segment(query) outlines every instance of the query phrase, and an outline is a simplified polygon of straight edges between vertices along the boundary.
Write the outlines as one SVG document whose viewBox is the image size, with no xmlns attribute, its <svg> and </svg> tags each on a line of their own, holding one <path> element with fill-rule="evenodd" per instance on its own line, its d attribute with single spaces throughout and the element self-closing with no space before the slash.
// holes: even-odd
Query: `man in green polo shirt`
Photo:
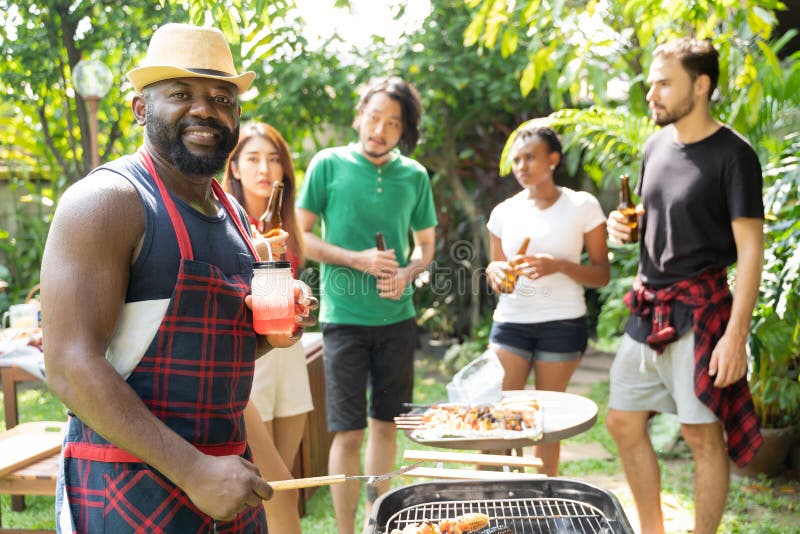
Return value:
<svg viewBox="0 0 800 534">
<path fill-rule="evenodd" d="M 365 432 L 369 428 L 364 469 L 365 474 L 379 474 L 392 470 L 396 447 L 396 429 L 392 419 L 403 410 L 402 403 L 411 401 L 413 386 L 413 356 L 416 344 L 416 321 L 412 299 L 414 278 L 427 268 L 434 255 L 436 216 L 428 173 L 419 163 L 400 154 L 398 145 L 410 153 L 418 143 L 421 106 L 416 88 L 399 78 L 391 77 L 373 81 L 359 100 L 353 125 L 360 137 L 357 143 L 321 151 L 311 162 L 297 204 L 300 224 L 304 231 L 308 257 L 321 263 L 321 322 L 325 363 L 328 429 L 335 434 L 329 456 L 329 473 L 352 475 L 360 474 L 360 451 Z M 359 487 L 354 481 L 330 487 L 340 534 L 353 534 Z M 368 486 L 366 518 L 376 497 L 388 488 L 388 481 L 378 487 Z M 377 250 L 375 233 L 384 233 L 386 251 Z M 322 238 L 311 233 L 317 219 L 321 218 Z M 367 412 L 367 385 L 372 389 Z M 409 232 L 413 237 L 414 247 L 411 251 Z"/>
</svg>

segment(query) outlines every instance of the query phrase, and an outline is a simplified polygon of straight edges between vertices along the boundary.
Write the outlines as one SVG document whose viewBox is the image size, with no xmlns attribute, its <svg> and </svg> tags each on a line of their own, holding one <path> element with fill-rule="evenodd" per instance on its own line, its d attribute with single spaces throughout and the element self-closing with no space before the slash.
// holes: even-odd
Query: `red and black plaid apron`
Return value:
<svg viewBox="0 0 800 534">
<path fill-rule="evenodd" d="M 250 272 L 228 277 L 216 266 L 194 260 L 190 239 L 182 218 L 153 165 L 149 154 L 143 149 L 142 160 L 158 188 L 177 236 L 181 259 L 177 280 L 165 315 L 152 342 L 127 381 L 154 414 L 177 433 L 205 453 L 219 456 L 235 454 L 249 458 L 242 415 L 250 393 L 256 350 L 256 336 L 252 328 L 252 317 L 243 300 L 250 291 Z M 76 417 L 71 417 L 64 448 L 64 485 L 76 531 L 90 534 L 135 532 L 152 533 L 266 533 L 266 521 L 263 507 L 248 508 L 230 522 L 216 522 L 196 508 L 183 491 L 162 475 L 131 454 L 109 443 Z M 257 257 L 239 216 L 216 181 L 212 181 L 212 188 L 253 254 Z"/>
<path fill-rule="evenodd" d="M 653 350 L 660 354 L 668 344 L 676 340 L 678 336 L 676 329 L 670 323 L 672 301 L 678 301 L 691 307 L 693 311 L 693 322 L 695 362 L 694 373 L 694 389 L 696 397 L 713 412 L 723 424 L 726 434 L 729 457 L 740 467 L 749 463 L 763 442 L 746 376 L 724 388 L 718 388 L 713 385 L 714 378 L 708 374 L 712 351 L 724 333 L 731 313 L 732 299 L 727 280 L 726 270 L 708 270 L 695 278 L 682 280 L 664 288 L 655 289 L 642 285 L 637 276 L 633 289 L 623 298 L 632 314 L 652 320 L 652 330 L 646 341 Z"/>
</svg>

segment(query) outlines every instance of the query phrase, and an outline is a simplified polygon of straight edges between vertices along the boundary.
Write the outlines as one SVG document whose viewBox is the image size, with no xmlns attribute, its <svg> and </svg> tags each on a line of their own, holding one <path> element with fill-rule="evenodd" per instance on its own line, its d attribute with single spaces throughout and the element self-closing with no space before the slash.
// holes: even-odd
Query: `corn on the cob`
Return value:
<svg viewBox="0 0 800 534">
<path fill-rule="evenodd" d="M 460 529 L 464 533 L 478 530 L 488 525 L 489 521 L 489 516 L 482 513 L 467 513 L 457 518 L 456 523 Z"/>
</svg>

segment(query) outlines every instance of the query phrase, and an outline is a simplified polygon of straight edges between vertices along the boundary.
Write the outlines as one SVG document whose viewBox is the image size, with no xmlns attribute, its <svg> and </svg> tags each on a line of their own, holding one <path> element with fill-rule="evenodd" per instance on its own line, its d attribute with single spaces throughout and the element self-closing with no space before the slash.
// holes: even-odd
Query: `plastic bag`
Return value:
<svg viewBox="0 0 800 534">
<path fill-rule="evenodd" d="M 504 376 L 504 370 L 496 354 L 491 350 L 487 350 L 480 356 L 459 370 L 447 386 L 448 398 L 449 402 L 465 404 L 487 404 L 499 402 L 502 398 L 502 384 Z"/>
</svg>

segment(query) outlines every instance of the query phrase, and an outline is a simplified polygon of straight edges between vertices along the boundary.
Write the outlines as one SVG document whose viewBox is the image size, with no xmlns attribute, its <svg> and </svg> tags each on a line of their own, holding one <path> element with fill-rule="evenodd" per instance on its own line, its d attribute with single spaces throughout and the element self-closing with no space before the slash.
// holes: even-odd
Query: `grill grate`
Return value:
<svg viewBox="0 0 800 534">
<path fill-rule="evenodd" d="M 613 533 L 612 525 L 601 510 L 594 506 L 574 499 L 558 498 L 513 498 L 507 499 L 449 501 L 431 502 L 409 506 L 393 514 L 388 520 L 384 532 L 388 533 L 395 529 L 403 530 L 408 524 L 427 522 L 437 523 L 444 519 L 453 519 L 466 513 L 477 512 L 484 513 L 490 517 L 490 526 L 503 525 L 510 527 L 515 534 L 532 533 L 574 534 L 581 533 Z"/>
</svg>

